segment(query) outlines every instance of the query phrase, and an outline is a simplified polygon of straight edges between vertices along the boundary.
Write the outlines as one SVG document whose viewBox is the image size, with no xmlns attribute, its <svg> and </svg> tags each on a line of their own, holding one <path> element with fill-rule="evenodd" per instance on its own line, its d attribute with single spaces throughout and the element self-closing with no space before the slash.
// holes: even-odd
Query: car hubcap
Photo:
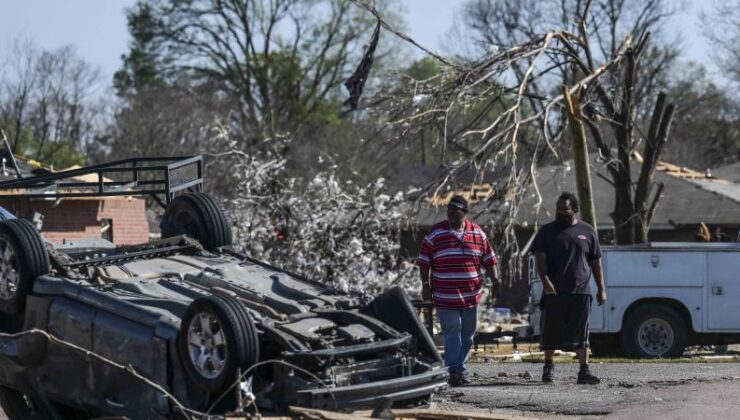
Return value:
<svg viewBox="0 0 740 420">
<path fill-rule="evenodd" d="M 224 332 L 218 319 L 213 315 L 209 313 L 201 313 L 192 318 L 188 327 L 188 333 L 189 353 L 192 364 L 202 376 L 209 379 L 213 379 L 220 375 L 223 370 L 226 359 L 226 342 Z"/>
<path fill-rule="evenodd" d="M 18 277 L 18 264 L 15 252 L 11 244 L 7 240 L 0 239 L 0 298 L 5 299 L 11 299 L 15 297 L 17 289 Z"/>
<path fill-rule="evenodd" d="M 672 326 L 666 320 L 659 318 L 651 318 L 642 323 L 638 331 L 638 340 L 641 350 L 647 354 L 653 356 L 662 356 L 668 352 L 672 346 L 674 341 L 674 334 Z"/>
</svg>

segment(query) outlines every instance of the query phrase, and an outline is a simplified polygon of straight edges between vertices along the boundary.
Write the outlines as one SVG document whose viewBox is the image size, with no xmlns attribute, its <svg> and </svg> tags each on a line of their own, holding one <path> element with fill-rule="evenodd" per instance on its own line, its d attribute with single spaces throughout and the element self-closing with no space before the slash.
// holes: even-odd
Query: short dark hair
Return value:
<svg viewBox="0 0 740 420">
<path fill-rule="evenodd" d="M 468 209 L 468 203 L 466 199 L 462 196 L 460 195 L 456 195 L 451 198 L 448 204 L 448 208 L 451 208 L 460 210 L 466 213 L 467 213 Z"/>
<path fill-rule="evenodd" d="M 579 203 L 577 198 L 573 193 L 569 192 L 562 192 L 559 197 L 557 201 L 564 200 L 568 200 L 570 201 L 570 205 L 572 209 L 575 213 L 579 213 Z"/>
</svg>

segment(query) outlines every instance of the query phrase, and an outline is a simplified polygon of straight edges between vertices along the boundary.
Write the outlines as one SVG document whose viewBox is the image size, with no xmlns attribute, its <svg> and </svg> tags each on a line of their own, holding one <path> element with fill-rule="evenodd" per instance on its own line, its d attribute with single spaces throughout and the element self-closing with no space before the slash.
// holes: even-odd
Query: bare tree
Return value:
<svg viewBox="0 0 740 420">
<path fill-rule="evenodd" d="M 153 17 L 149 19 L 155 26 L 151 29 L 152 41 L 158 45 L 151 50 L 165 50 L 166 56 L 161 62 L 165 69 L 180 74 L 184 72 L 219 85 L 224 92 L 236 98 L 243 128 L 253 147 L 263 137 L 273 137 L 280 132 L 293 132 L 305 121 L 326 106 L 327 99 L 338 96 L 340 86 L 351 67 L 357 63 L 362 53 L 362 43 L 368 41 L 375 22 L 352 7 L 348 0 L 257 0 L 239 1 L 235 0 L 190 2 L 163 0 L 152 0 L 145 4 Z"/>
<path fill-rule="evenodd" d="M 2 120 L 9 125 L 8 130 L 11 144 L 14 150 L 19 148 L 21 139 L 23 124 L 27 119 L 27 114 L 33 90 L 36 86 L 37 73 L 34 69 L 39 53 L 30 40 L 16 39 L 12 46 L 8 60 L 4 65 L 7 69 L 2 79 L 2 86 L 0 86 L 0 93 Z"/>
<path fill-rule="evenodd" d="M 736 82 L 740 82 L 740 0 L 714 0 L 711 12 L 702 14 L 702 22 L 705 36 L 717 47 L 712 51 L 719 66 L 725 73 L 728 78 Z"/>
<path fill-rule="evenodd" d="M 740 98 L 735 93 L 735 89 L 727 89 L 717 84 L 717 81 L 709 77 L 705 68 L 699 64 L 686 64 L 675 74 L 669 86 L 669 94 L 680 107 L 676 112 L 671 137 L 670 147 L 666 148 L 664 155 L 666 160 L 681 166 L 704 170 L 713 168 L 740 160 Z"/>
<path fill-rule="evenodd" d="M 72 47 L 63 47 L 54 51 L 38 51 L 31 42 L 20 43 L 16 42 L 7 67 L 8 71 L 2 76 L 2 89 L 0 93 L 0 113 L 14 149 L 34 159 L 62 165 L 82 162 L 83 156 L 79 151 L 92 141 L 99 128 L 96 124 L 100 109 L 96 100 L 99 77 L 98 71 L 77 57 Z"/>
<path fill-rule="evenodd" d="M 475 60 L 443 57 L 427 51 L 442 66 L 439 73 L 422 80 L 411 77 L 400 87 L 394 86 L 377 94 L 374 99 L 387 123 L 383 135 L 373 140 L 390 147 L 432 125 L 441 126 L 435 151 L 442 166 L 438 176 L 416 192 L 417 204 L 423 206 L 424 198 L 446 190 L 461 174 L 475 172 L 474 179 L 485 179 L 492 174 L 499 180 L 493 198 L 486 200 L 486 211 L 496 220 L 491 227 L 498 232 L 498 248 L 509 263 L 503 269 L 504 278 L 515 279 L 520 267 L 517 263 L 519 252 L 514 228 L 522 195 L 528 191 L 525 187 L 536 172 L 537 162 L 543 151 L 554 149 L 550 127 L 560 131 L 552 122 L 562 110 L 563 94 L 540 94 L 535 86 L 557 71 L 551 62 L 567 62 L 573 55 L 583 57 L 582 39 L 567 31 L 553 29 L 506 49 L 491 51 Z M 634 47 L 630 36 L 621 41 L 613 57 L 603 62 L 593 61 L 593 70 L 581 73 L 567 88 L 571 95 L 589 90 L 600 78 L 604 77 L 625 59 L 627 51 Z M 380 12 L 361 0 L 354 2 L 383 20 Z M 386 30 L 412 42 L 405 34 L 383 21 Z M 515 77 L 520 68 L 522 77 Z"/>
<path fill-rule="evenodd" d="M 589 43 L 588 56 L 582 58 L 590 67 L 596 62 L 606 61 L 615 56 L 622 40 L 629 33 L 637 40 L 648 31 L 658 32 L 662 23 L 673 11 L 664 0 L 639 1 L 635 0 L 607 0 L 592 2 L 588 0 L 552 0 L 538 1 L 532 0 L 518 1 L 472 0 L 466 3 L 462 11 L 462 20 L 469 29 L 467 35 L 480 54 L 523 43 L 554 28 L 561 27 L 571 32 L 586 35 Z M 649 115 L 649 107 L 643 104 L 643 98 L 654 96 L 665 84 L 664 71 L 674 62 L 678 52 L 676 47 L 663 45 L 659 47 L 649 48 L 642 53 L 649 56 L 637 70 L 640 74 L 632 99 L 637 115 L 643 117 Z M 548 72 L 548 76 L 531 81 L 532 91 L 543 97 L 557 90 L 561 83 L 572 84 L 584 71 L 568 58 L 551 55 L 549 64 L 553 70 Z M 563 117 L 552 122 L 550 133 L 556 141 L 564 122 Z M 521 79 L 525 71 L 520 64 L 515 64 L 513 68 L 516 78 Z M 618 84 L 621 79 L 616 73 L 604 79 L 614 79 Z M 567 142 L 556 149 L 561 153 L 567 151 Z M 537 106 L 537 101 L 530 101 L 531 106 Z M 619 68 L 612 68 L 610 72 L 618 72 Z M 583 26 L 581 31 L 581 20 L 585 18 Z M 469 42 L 465 39 L 456 42 Z"/>
<path fill-rule="evenodd" d="M 538 96 L 546 96 L 559 82 L 571 86 L 573 81 L 594 72 L 597 63 L 610 60 L 621 53 L 625 58 L 578 94 L 592 141 L 603 158 L 615 192 L 615 206 L 612 216 L 615 227 L 615 238 L 618 243 L 645 242 L 652 212 L 657 204 L 661 189 L 653 185 L 652 174 L 664 141 L 659 136 L 667 133 L 652 130 L 668 129 L 673 106 L 666 106 L 664 97 L 658 101 L 662 106 L 654 109 L 651 117 L 648 99 L 654 97 L 666 84 L 666 70 L 677 57 L 677 49 L 663 47 L 649 48 L 651 33 L 660 29 L 660 24 L 671 12 L 663 0 L 653 0 L 642 2 L 623 0 L 521 1 L 474 0 L 467 4 L 464 14 L 476 35 L 474 41 L 482 50 L 524 42 L 552 25 L 563 25 L 571 30 L 570 42 L 561 43 L 567 54 L 548 54 L 550 70 L 541 72 L 544 77 L 533 78 L 529 83 Z M 631 168 L 632 154 L 641 147 L 647 155 L 635 184 Z M 563 125 L 561 117 L 550 121 L 550 133 L 554 139 Z M 528 77 L 521 62 L 512 68 L 518 81 Z M 636 41 L 625 49 L 621 39 L 630 33 Z M 651 124 L 650 133 L 644 133 L 640 128 L 648 118 Z M 542 107 L 540 101 L 529 99 L 533 108 Z M 563 154 L 567 149 L 567 142 L 555 150 Z"/>
</svg>

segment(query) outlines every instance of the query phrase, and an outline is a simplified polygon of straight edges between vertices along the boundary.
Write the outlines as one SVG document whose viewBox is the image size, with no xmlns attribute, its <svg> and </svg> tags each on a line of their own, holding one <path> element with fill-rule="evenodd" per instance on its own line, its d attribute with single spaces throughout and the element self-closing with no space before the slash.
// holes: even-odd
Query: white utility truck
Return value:
<svg viewBox="0 0 740 420">
<path fill-rule="evenodd" d="M 598 306 L 594 295 L 589 326 L 592 353 L 598 356 L 661 357 L 679 357 L 689 345 L 718 345 L 740 343 L 740 243 L 652 243 L 632 246 L 602 246 L 604 273 L 608 298 L 605 305 Z M 540 312 L 538 303 L 542 294 L 542 284 L 536 269 L 534 257 L 529 258 L 530 308 L 529 325 L 521 335 L 540 336 Z M 591 290 L 595 295 L 596 287 L 592 276 Z"/>
</svg>

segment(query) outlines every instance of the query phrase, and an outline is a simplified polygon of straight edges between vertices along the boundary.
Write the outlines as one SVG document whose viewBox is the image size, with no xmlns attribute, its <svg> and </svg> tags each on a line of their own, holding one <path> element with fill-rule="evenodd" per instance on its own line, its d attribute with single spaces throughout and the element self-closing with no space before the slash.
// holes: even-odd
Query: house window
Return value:
<svg viewBox="0 0 740 420">
<path fill-rule="evenodd" d="M 113 235 L 113 219 L 101 219 L 100 226 L 101 238 L 111 242 L 114 240 Z"/>
</svg>

